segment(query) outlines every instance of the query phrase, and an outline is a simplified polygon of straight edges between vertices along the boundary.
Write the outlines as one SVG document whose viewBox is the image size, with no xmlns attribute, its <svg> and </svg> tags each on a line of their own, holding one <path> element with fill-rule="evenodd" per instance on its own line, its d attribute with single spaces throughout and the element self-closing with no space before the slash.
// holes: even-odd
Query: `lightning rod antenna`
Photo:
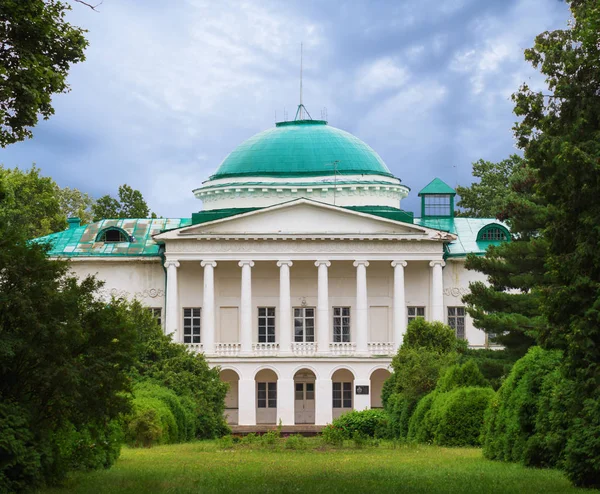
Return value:
<svg viewBox="0 0 600 494">
<path fill-rule="evenodd" d="M 303 93 L 302 81 L 303 73 L 303 44 L 301 41 L 301 54 L 300 75 L 300 104 L 299 108 L 300 112 L 300 120 L 303 120 L 303 97 L 302 99 Z"/>
</svg>

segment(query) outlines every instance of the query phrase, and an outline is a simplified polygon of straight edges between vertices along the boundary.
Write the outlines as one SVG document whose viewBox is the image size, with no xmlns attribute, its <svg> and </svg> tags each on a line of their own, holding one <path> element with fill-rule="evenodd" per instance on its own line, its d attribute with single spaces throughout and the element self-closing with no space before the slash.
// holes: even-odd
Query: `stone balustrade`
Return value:
<svg viewBox="0 0 600 494">
<path fill-rule="evenodd" d="M 254 343 L 253 346 L 253 352 L 255 356 L 276 356 L 279 352 L 279 343 Z"/>
<path fill-rule="evenodd" d="M 333 342 L 329 344 L 329 353 L 336 356 L 344 356 L 353 355 L 356 350 L 356 344 L 352 342 Z"/>
<path fill-rule="evenodd" d="M 220 356 L 232 357 L 236 357 L 239 355 L 241 348 L 241 343 L 215 343 L 215 355 Z"/>
<path fill-rule="evenodd" d="M 394 342 L 369 342 L 368 345 L 369 354 L 373 355 L 377 355 L 388 356 L 394 353 Z"/>
<path fill-rule="evenodd" d="M 314 356 L 317 350 L 317 344 L 312 342 L 293 342 L 292 345 L 292 353 L 296 356 Z"/>
</svg>

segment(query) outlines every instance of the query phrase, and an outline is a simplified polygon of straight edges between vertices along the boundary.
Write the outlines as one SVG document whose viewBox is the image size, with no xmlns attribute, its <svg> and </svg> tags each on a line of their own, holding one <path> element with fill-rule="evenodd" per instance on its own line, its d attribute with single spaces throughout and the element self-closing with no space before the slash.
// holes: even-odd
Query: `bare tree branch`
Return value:
<svg viewBox="0 0 600 494">
<path fill-rule="evenodd" d="M 103 0 L 101 0 L 98 4 L 94 5 L 91 4 L 83 0 L 73 0 L 76 2 L 84 5 L 88 7 L 97 12 L 98 12 L 97 7 L 98 7 L 103 4 Z"/>
</svg>

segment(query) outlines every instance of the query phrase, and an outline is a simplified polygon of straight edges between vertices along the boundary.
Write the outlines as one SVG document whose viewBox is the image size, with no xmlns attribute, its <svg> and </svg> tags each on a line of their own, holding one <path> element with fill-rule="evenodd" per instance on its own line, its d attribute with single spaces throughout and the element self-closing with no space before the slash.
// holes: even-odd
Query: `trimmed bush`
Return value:
<svg viewBox="0 0 600 494">
<path fill-rule="evenodd" d="M 432 392 L 420 399 L 410 419 L 409 424 L 407 438 L 408 440 L 423 443 L 433 443 L 433 437 L 432 432 L 429 427 L 426 427 L 424 423 L 426 417 L 431 408 L 433 401 L 436 396 L 436 392 Z"/>
<path fill-rule="evenodd" d="M 536 466 L 558 466 L 562 457 L 569 412 L 568 385 L 558 371 L 562 356 L 560 351 L 549 351 L 533 346 L 525 356 L 515 363 L 510 374 L 498 391 L 486 413 L 485 426 L 484 454 L 487 458 L 508 461 L 514 461 Z"/>
<path fill-rule="evenodd" d="M 332 421 L 332 426 L 341 429 L 344 435 L 344 439 L 351 439 L 356 431 L 365 437 L 374 437 L 381 434 L 387 429 L 388 419 L 387 413 L 379 409 L 370 409 L 361 411 L 352 411 L 344 414 Z"/>
<path fill-rule="evenodd" d="M 190 398 L 177 396 L 174 391 L 154 383 L 146 381 L 137 384 L 134 388 L 133 412 L 126 420 L 126 426 L 125 430 L 127 443 L 132 446 L 150 447 L 156 444 L 168 444 L 188 441 L 194 438 L 196 430 L 196 417 L 194 409 L 194 402 Z"/>
<path fill-rule="evenodd" d="M 389 415 L 389 436 L 398 439 L 406 439 L 408 434 L 409 422 L 414 409 L 417 403 L 416 399 L 403 393 L 397 393 L 390 396 L 388 400 L 388 406 L 387 411 Z"/>
<path fill-rule="evenodd" d="M 467 349 L 462 356 L 465 359 L 473 359 L 477 365 L 482 374 L 488 381 L 494 390 L 498 390 L 504 380 L 510 372 L 514 364 L 521 356 L 507 350 L 475 349 Z"/>
<path fill-rule="evenodd" d="M 436 385 L 436 392 L 447 392 L 460 387 L 485 387 L 489 386 L 489 382 L 485 379 L 474 360 L 470 359 L 463 364 L 456 364 L 446 369 L 439 379 Z"/>
</svg>

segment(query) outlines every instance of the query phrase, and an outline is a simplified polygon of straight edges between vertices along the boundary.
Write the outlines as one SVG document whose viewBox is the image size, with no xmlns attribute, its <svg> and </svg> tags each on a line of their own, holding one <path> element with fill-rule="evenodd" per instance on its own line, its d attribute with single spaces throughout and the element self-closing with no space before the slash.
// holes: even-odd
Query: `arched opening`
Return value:
<svg viewBox="0 0 600 494">
<path fill-rule="evenodd" d="M 354 375 L 349 369 L 339 369 L 332 375 L 332 395 L 333 419 L 334 419 L 347 412 L 353 410 L 354 400 Z"/>
<path fill-rule="evenodd" d="M 310 369 L 300 369 L 294 376 L 294 402 L 295 424 L 315 424 L 315 386 L 316 376 Z"/>
<path fill-rule="evenodd" d="M 228 424 L 233 425 L 238 425 L 239 395 L 239 375 L 234 370 L 228 369 L 220 371 L 220 380 L 227 383 L 229 386 L 225 399 L 225 408 L 224 415 Z"/>
<path fill-rule="evenodd" d="M 116 227 L 109 227 L 101 231 L 100 231 L 96 238 L 96 242 L 114 243 L 125 242 L 131 242 L 132 239 L 127 232 L 120 228 Z"/>
<path fill-rule="evenodd" d="M 370 378 L 371 388 L 371 408 L 383 408 L 383 405 L 381 397 L 384 382 L 388 379 L 391 374 L 387 369 L 377 369 L 372 373 Z"/>
<path fill-rule="evenodd" d="M 257 373 L 255 377 L 256 387 L 256 424 L 275 424 L 277 416 L 277 375 L 272 369 L 263 369 Z"/>
</svg>

